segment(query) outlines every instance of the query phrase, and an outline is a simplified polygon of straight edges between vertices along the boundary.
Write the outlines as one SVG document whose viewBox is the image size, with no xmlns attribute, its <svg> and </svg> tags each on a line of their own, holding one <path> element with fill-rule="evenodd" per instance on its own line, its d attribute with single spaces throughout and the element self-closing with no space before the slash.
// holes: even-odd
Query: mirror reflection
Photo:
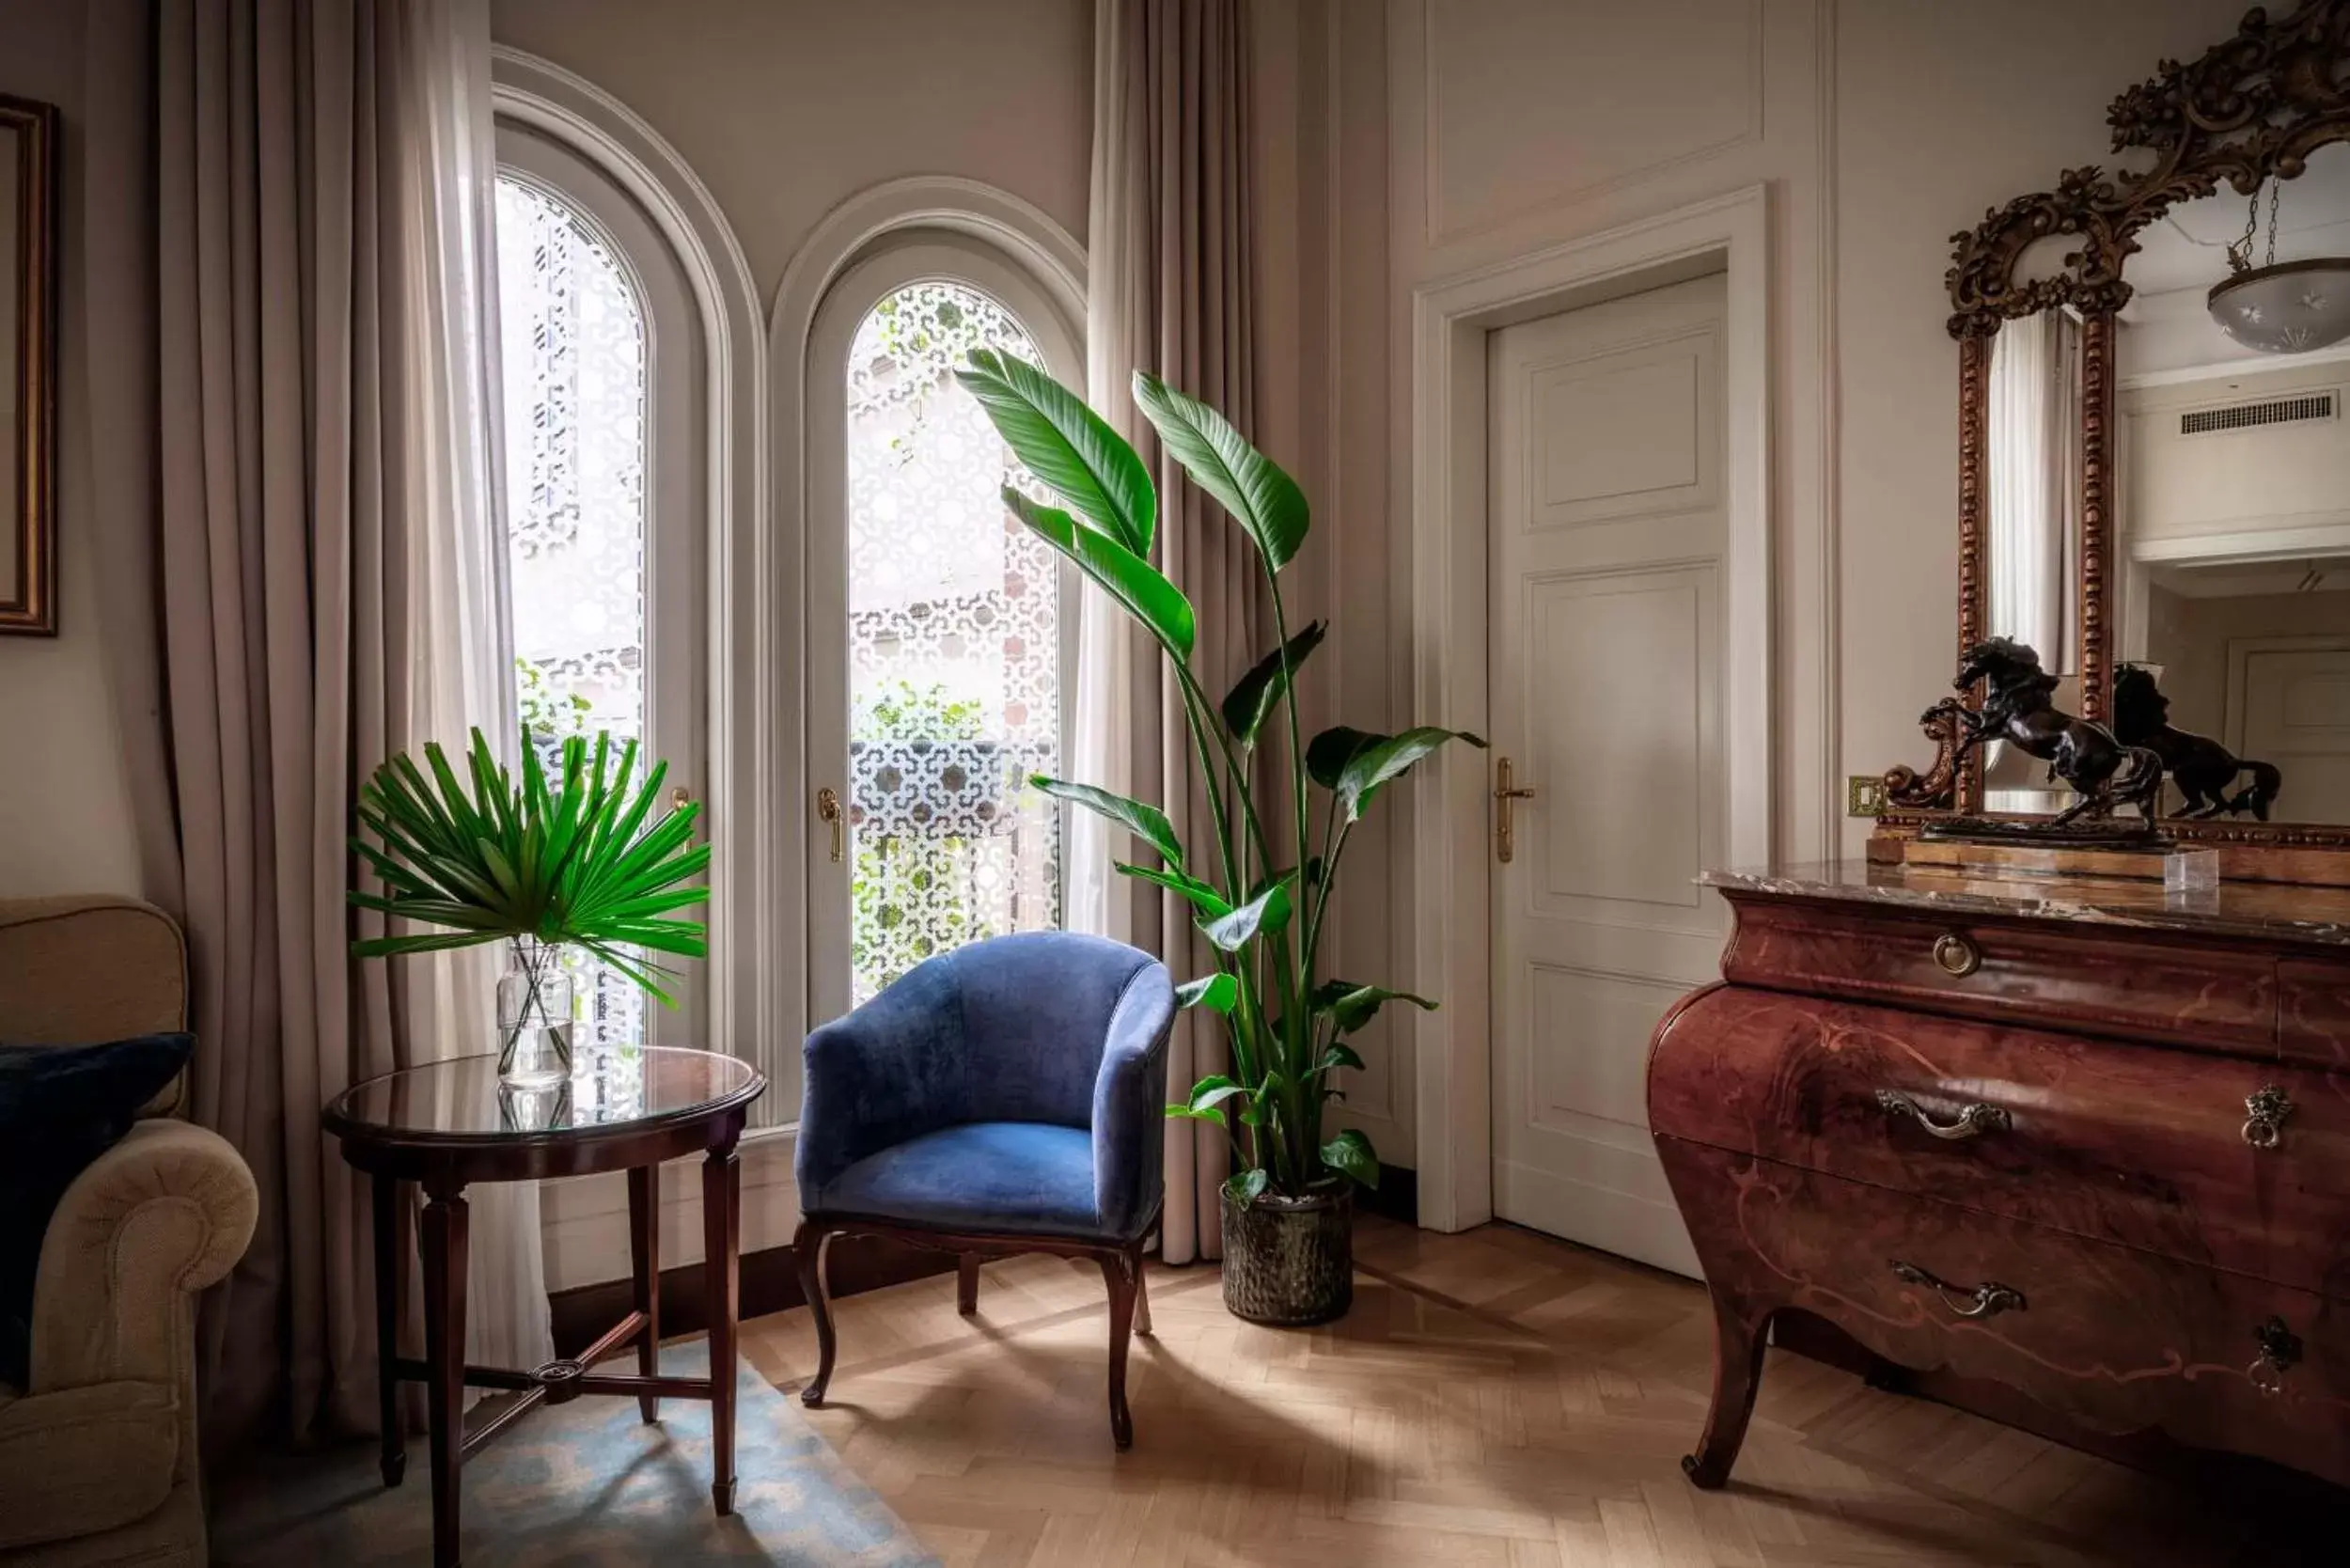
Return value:
<svg viewBox="0 0 2350 1568">
<path fill-rule="evenodd" d="M 2011 637 L 2039 653 L 2042 668 L 2059 679 L 2053 700 L 2068 712 L 2078 712 L 2079 596 L 2084 452 L 2082 320 L 2069 306 L 2011 321 L 1993 338 L 1988 368 L 1983 557 L 1985 629 L 1990 635 Z M 2042 813 L 2057 811 L 2071 798 L 2068 790 L 2049 778 L 2047 769 L 2003 742 L 1986 748 L 1986 804 L 1994 810 Z"/>
<path fill-rule="evenodd" d="M 2125 274 L 2135 290 L 2117 330 L 2112 727 L 2118 739 L 2165 757 L 2169 813 L 2253 821 L 2350 823 L 2350 437 L 2342 404 L 2350 388 L 2350 346 L 2336 324 L 2349 322 L 2350 200 L 2350 145 L 2317 151 L 2298 180 L 2270 182 L 2250 198 L 2230 190 L 2174 208 L 2142 232 Z"/>
</svg>

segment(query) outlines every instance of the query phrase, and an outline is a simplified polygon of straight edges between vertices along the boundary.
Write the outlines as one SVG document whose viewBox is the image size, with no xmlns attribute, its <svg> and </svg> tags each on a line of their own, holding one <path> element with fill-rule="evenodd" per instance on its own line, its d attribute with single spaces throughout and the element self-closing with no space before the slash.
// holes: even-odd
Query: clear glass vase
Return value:
<svg viewBox="0 0 2350 1568">
<path fill-rule="evenodd" d="M 568 1081 L 572 1074 L 574 986 L 561 947 L 523 935 L 509 940 L 509 967 L 498 982 L 496 996 L 501 1085 L 517 1090 L 543 1090 Z"/>
</svg>

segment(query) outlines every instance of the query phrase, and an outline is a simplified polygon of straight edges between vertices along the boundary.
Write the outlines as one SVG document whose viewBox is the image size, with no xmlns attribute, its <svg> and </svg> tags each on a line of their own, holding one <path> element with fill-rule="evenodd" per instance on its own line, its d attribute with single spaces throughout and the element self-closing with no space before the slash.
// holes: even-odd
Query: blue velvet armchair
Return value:
<svg viewBox="0 0 2350 1568">
<path fill-rule="evenodd" d="M 922 963 L 866 1004 L 808 1036 L 796 1173 L 804 1219 L 794 1242 L 795 1260 L 819 1333 L 819 1369 L 801 1397 L 821 1405 L 835 1363 L 836 1341 L 821 1267 L 823 1245 L 835 1233 L 876 1234 L 959 1254 L 959 1309 L 974 1312 L 980 1259 L 1033 1250 L 1089 1258 L 1101 1264 L 1110 1297 L 1109 1404 L 1117 1446 L 1132 1442 L 1124 1386 L 1129 1330 L 1150 1332 L 1140 1258 L 1161 1211 L 1166 1052 L 1176 1004 L 1167 968 L 1138 949 L 1094 936 L 1040 932 L 981 941 Z"/>
</svg>

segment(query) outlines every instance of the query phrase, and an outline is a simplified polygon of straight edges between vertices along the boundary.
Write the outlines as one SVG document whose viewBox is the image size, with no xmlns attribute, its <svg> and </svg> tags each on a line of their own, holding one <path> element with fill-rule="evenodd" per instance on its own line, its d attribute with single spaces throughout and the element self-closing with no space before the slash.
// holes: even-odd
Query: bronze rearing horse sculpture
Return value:
<svg viewBox="0 0 2350 1568">
<path fill-rule="evenodd" d="M 1958 749 L 2000 740 L 2048 764 L 2051 776 L 2070 785 L 2081 798 L 2050 821 L 2051 827 L 2064 827 L 2081 817 L 2107 818 L 2122 805 L 2133 805 L 2151 826 L 2154 821 L 2164 776 L 2163 760 L 2150 749 L 2122 745 L 2105 727 L 2063 713 L 2051 700 L 2059 679 L 2044 672 L 2036 651 L 2009 637 L 1996 636 L 1968 648 L 1952 685 L 1963 693 L 1982 680 L 1986 692 L 1980 711 L 1951 705 L 1964 723 Z"/>
</svg>

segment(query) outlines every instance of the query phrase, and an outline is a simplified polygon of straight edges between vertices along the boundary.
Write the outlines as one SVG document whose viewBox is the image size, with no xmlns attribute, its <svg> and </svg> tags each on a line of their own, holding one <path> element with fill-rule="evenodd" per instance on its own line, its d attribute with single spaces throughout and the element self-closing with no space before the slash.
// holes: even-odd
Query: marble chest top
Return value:
<svg viewBox="0 0 2350 1568">
<path fill-rule="evenodd" d="M 1727 893 L 1819 900 L 1966 916 L 2079 922 L 2083 924 L 2252 938 L 2350 949 L 2350 889 L 2245 881 L 2224 882 L 2209 891 L 2170 891 L 2160 881 L 1865 862 L 1856 859 L 1790 866 L 1776 871 L 1730 869 L 1705 872 L 1699 881 Z"/>
</svg>

